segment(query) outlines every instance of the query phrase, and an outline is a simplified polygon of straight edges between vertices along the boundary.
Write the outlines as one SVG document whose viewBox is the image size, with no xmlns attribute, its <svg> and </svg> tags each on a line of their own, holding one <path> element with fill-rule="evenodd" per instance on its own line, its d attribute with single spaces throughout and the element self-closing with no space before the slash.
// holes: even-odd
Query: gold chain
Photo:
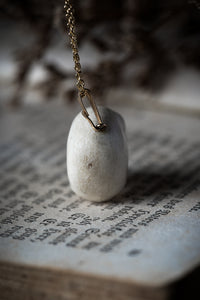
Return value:
<svg viewBox="0 0 200 300">
<path fill-rule="evenodd" d="M 80 93 L 84 95 L 85 93 L 85 84 L 82 78 L 82 74 L 81 69 L 80 59 L 78 51 L 77 40 L 75 30 L 75 20 L 73 12 L 73 8 L 70 2 L 70 0 L 65 0 L 65 4 L 64 7 L 66 11 L 66 12 L 68 31 L 69 29 L 68 34 L 70 38 L 70 44 L 72 49 L 74 64 L 75 62 L 75 67 L 74 67 L 76 72 L 77 86 Z"/>
<path fill-rule="evenodd" d="M 82 78 L 80 59 L 78 51 L 77 39 L 75 31 L 75 20 L 73 12 L 73 8 L 71 4 L 70 0 L 65 0 L 64 8 L 66 13 L 68 30 L 68 34 L 70 39 L 70 43 L 72 50 L 75 67 L 74 68 L 76 72 L 75 76 L 77 80 L 76 84 L 79 91 L 79 101 L 82 108 L 82 112 L 83 116 L 87 119 L 92 127 L 97 131 L 101 131 L 105 130 L 106 126 L 102 121 L 102 120 L 96 105 L 95 102 L 92 97 L 89 89 L 85 88 L 85 84 L 83 79 Z M 88 113 L 86 108 L 83 103 L 83 98 L 86 97 L 90 103 L 91 106 L 97 119 L 98 123 L 97 125 L 94 124 L 89 116 L 89 113 Z"/>
</svg>

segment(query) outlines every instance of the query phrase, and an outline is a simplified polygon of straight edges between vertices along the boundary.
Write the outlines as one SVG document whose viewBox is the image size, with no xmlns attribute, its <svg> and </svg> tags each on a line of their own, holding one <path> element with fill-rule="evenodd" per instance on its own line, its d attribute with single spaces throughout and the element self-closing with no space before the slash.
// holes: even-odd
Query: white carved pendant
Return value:
<svg viewBox="0 0 200 300">
<path fill-rule="evenodd" d="M 128 154 L 124 120 L 122 118 L 119 114 L 105 107 L 98 107 L 99 111 L 102 118 L 103 122 L 107 124 L 107 128 L 103 131 L 96 132 L 91 126 L 87 120 L 83 117 L 82 112 L 78 114 L 72 123 L 69 134 L 67 144 L 67 168 L 69 181 L 72 189 L 77 195 L 87 200 L 94 201 L 104 201 L 112 198 L 119 193 L 126 183 L 128 164 Z M 88 112 L 95 124 L 95 119 L 94 114 L 91 108 L 87 108 Z"/>
</svg>

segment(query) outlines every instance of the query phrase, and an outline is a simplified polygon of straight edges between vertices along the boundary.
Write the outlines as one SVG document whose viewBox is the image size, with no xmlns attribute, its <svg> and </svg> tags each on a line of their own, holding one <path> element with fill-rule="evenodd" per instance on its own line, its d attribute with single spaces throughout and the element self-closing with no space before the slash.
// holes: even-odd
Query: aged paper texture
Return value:
<svg viewBox="0 0 200 300">
<path fill-rule="evenodd" d="M 66 167 L 66 142 L 70 124 L 78 109 L 74 108 L 63 108 L 61 105 L 51 103 L 43 106 L 25 107 L 16 112 L 1 112 L 0 133 L 0 260 L 6 262 L 68 270 L 108 277 L 157 286 L 173 281 L 198 265 L 200 260 L 200 226 L 199 222 L 200 208 L 200 119 L 171 114 L 137 110 L 130 107 L 120 107 L 116 109 L 125 117 L 129 147 L 129 172 L 127 184 L 121 194 L 109 202 L 101 203 L 89 202 L 79 198 L 71 191 L 67 178 Z"/>
</svg>

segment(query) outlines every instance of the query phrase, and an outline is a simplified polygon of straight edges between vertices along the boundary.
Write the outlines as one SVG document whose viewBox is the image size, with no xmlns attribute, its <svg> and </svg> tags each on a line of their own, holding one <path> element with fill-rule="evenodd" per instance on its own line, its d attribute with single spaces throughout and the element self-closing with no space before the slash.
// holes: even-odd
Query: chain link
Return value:
<svg viewBox="0 0 200 300">
<path fill-rule="evenodd" d="M 68 34 L 70 38 L 70 43 L 72 50 L 74 63 L 75 65 L 74 70 L 75 68 L 76 73 L 75 77 L 76 77 L 77 82 L 76 84 L 81 96 L 83 97 L 85 94 L 85 84 L 83 79 L 82 78 L 81 66 L 80 61 L 80 57 L 79 57 L 77 41 L 75 30 L 75 20 L 74 15 L 73 8 L 70 2 L 70 0 L 65 0 L 64 8 L 66 13 L 68 30 Z"/>
<path fill-rule="evenodd" d="M 97 107 L 95 102 L 92 97 L 90 92 L 85 86 L 84 80 L 82 78 L 81 66 L 80 61 L 80 57 L 79 57 L 77 41 L 75 30 L 75 20 L 72 6 L 70 0 L 65 0 L 64 4 L 64 8 L 66 13 L 68 30 L 68 34 L 70 38 L 70 43 L 72 50 L 75 67 L 74 68 L 76 72 L 76 76 L 75 74 L 77 80 L 76 84 L 79 91 L 79 102 L 82 108 L 82 112 L 83 116 L 87 119 L 94 130 L 99 131 L 103 131 L 106 129 L 107 125 L 103 123 Z M 98 123 L 95 125 L 90 117 L 88 112 L 83 102 L 83 101 L 84 96 L 88 100 L 96 117 Z"/>
</svg>

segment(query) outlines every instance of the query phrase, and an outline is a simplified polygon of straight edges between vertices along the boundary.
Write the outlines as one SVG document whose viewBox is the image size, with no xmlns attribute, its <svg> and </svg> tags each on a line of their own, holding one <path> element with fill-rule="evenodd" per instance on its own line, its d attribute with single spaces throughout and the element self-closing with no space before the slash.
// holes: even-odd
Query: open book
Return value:
<svg viewBox="0 0 200 300">
<path fill-rule="evenodd" d="M 114 108 L 122 114 L 126 122 L 129 151 L 129 172 L 127 184 L 122 193 L 112 200 L 104 203 L 92 203 L 79 198 L 71 191 L 67 178 L 66 165 L 66 144 L 69 127 L 80 107 L 64 107 L 59 104 L 49 103 L 41 106 L 26 106 L 17 111 L 1 110 L 0 129 L 0 281 L 1 299 L 125 299 L 178 299 L 180 282 L 190 274 L 194 273 L 200 262 L 200 226 L 199 222 L 200 208 L 200 120 L 196 117 L 157 111 L 137 110 L 130 106 L 122 106 Z"/>
</svg>

